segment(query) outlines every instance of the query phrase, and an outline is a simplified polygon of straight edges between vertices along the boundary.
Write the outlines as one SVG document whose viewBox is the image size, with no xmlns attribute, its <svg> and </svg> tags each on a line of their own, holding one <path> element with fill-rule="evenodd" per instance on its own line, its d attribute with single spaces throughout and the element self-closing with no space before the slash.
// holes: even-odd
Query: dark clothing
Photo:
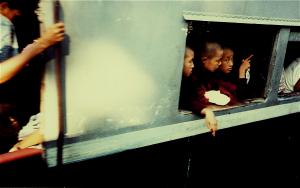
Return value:
<svg viewBox="0 0 300 188">
<path fill-rule="evenodd" d="M 18 140 L 18 133 L 22 125 L 25 125 L 31 114 L 39 112 L 40 90 L 40 85 L 41 67 L 40 63 L 36 63 L 34 66 L 30 65 L 25 67 L 12 78 L 4 83 L 0 83 L 0 153 L 6 153 Z M 32 39 L 37 37 L 33 35 L 37 34 L 39 30 L 33 31 L 32 27 L 28 27 L 28 23 L 34 24 L 38 24 L 38 22 L 33 22 L 32 16 L 28 14 L 28 18 L 23 15 L 19 17 L 19 24 L 15 24 L 20 26 L 18 38 L 16 35 L 16 31 L 12 22 L 0 13 L 0 63 L 2 63 L 6 60 L 17 55 L 19 51 L 27 44 L 32 42 Z M 32 35 L 32 37 L 32 38 L 28 36 Z M 1 69 L 0 71 L 0 77 L 1 75 Z"/>
<path fill-rule="evenodd" d="M 188 77 L 182 76 L 181 87 L 180 91 L 179 104 L 179 109 L 191 110 L 191 95 L 193 92 L 193 82 L 192 77 Z"/>
<path fill-rule="evenodd" d="M 225 95 L 229 97 L 230 99 L 229 105 L 235 104 L 237 101 L 235 94 L 234 94 L 236 90 L 236 86 L 233 84 L 229 82 L 227 82 L 217 78 L 216 74 L 205 71 L 202 71 L 198 73 L 198 77 L 195 83 L 194 89 L 193 93 L 191 97 L 191 103 L 192 111 L 195 113 L 200 114 L 202 110 L 206 107 L 210 105 L 213 105 L 213 103 L 210 103 L 208 99 L 204 96 L 207 91 L 216 90 L 220 90 L 220 93 Z"/>
<path fill-rule="evenodd" d="M 244 100 L 250 97 L 249 87 L 247 83 L 247 79 L 245 78 L 239 78 L 237 84 L 237 89 L 236 93 L 237 95 L 237 99 L 240 101 Z"/>
<path fill-rule="evenodd" d="M 42 60 L 37 57 L 31 61 L 31 63 L 26 66 L 20 71 L 12 78 L 4 83 L 0 83 L 0 104 L 10 105 L 15 107 L 18 114 L 17 114 L 20 125 L 25 125 L 31 115 L 39 112 L 40 104 L 40 81 L 42 76 L 43 64 L 39 61 Z M 31 43 L 33 39 L 37 38 L 39 35 L 39 23 L 35 15 L 31 14 L 19 16 L 14 19 L 14 24 L 4 16 L 0 13 L 0 63 L 18 54 L 27 44 Z M 33 3 L 28 2 L 28 6 Z M 39 62 L 32 62 L 37 61 Z"/>
<path fill-rule="evenodd" d="M 216 90 L 220 90 L 220 93 L 225 95 L 229 97 L 230 101 L 227 105 L 234 105 L 239 101 L 245 99 L 247 96 L 247 79 L 234 79 L 234 75 L 230 74 L 225 74 L 220 72 L 214 73 L 209 72 L 204 70 L 201 70 L 194 73 L 189 77 L 185 77 L 183 76 L 181 84 L 180 96 L 179 103 L 179 108 L 182 109 L 191 110 L 195 113 L 201 115 L 201 111 L 206 107 L 210 105 L 215 105 L 212 103 L 210 103 L 208 99 L 204 96 L 207 91 Z"/>
<path fill-rule="evenodd" d="M 229 93 L 234 96 L 235 102 L 239 101 L 243 101 L 244 99 L 249 98 L 249 94 L 247 80 L 246 78 L 238 78 L 238 75 L 236 74 L 231 73 L 227 74 L 221 72 L 217 72 L 216 76 L 222 86 L 226 88 Z"/>
<path fill-rule="evenodd" d="M 16 113 L 15 106 L 8 104 L 0 104 L 0 154 L 8 152 L 11 147 L 18 141 L 18 132 L 20 129 L 18 122 L 16 118 Z"/>
<path fill-rule="evenodd" d="M 15 108 L 15 103 L 13 95 L 16 93 L 15 87 L 9 85 L 10 81 L 5 83 L 0 84 L 0 154 L 8 152 L 11 147 L 17 142 L 18 136 L 18 123 L 13 123 L 13 121 L 18 121 L 16 117 Z M 13 25 L 4 15 L 0 14 L 0 55 L 0 63 L 14 56 L 18 53 L 18 45 L 15 30 Z M 1 75 L 1 69 L 0 71 L 0 77 Z"/>
</svg>

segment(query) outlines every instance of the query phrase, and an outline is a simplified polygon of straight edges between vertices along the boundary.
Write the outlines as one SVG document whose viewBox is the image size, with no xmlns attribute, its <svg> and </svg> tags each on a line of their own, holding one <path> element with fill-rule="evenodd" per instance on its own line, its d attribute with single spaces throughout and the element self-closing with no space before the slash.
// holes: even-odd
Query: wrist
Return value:
<svg viewBox="0 0 300 188">
<path fill-rule="evenodd" d="M 49 47 L 48 41 L 42 38 L 37 38 L 39 39 L 34 40 L 33 44 L 38 48 L 42 49 L 43 50 L 44 50 Z"/>
<path fill-rule="evenodd" d="M 244 70 L 240 70 L 239 73 L 239 78 L 245 78 L 246 76 L 246 71 Z"/>
<path fill-rule="evenodd" d="M 23 49 L 22 53 L 25 54 L 31 58 L 41 53 L 42 52 L 48 47 L 42 39 L 38 39 L 34 40 L 34 42 L 28 45 Z"/>
<path fill-rule="evenodd" d="M 201 112 L 202 115 L 206 115 L 212 112 L 212 110 L 206 107 L 207 108 L 202 109 Z"/>
</svg>

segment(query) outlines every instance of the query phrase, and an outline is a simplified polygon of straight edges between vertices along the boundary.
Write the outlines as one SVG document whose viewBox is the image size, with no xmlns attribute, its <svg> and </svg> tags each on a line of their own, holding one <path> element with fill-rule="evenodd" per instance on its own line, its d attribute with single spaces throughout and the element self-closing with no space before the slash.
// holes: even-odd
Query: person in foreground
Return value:
<svg viewBox="0 0 300 188">
<path fill-rule="evenodd" d="M 16 17 L 21 15 L 23 11 L 27 11 L 23 7 L 27 4 L 26 0 L 0 0 L 0 85 L 4 84 L 10 80 L 20 72 L 29 62 L 31 60 L 51 46 L 63 40 L 64 38 L 64 23 L 59 23 L 53 24 L 50 28 L 43 33 L 41 37 L 35 40 L 24 48 L 21 53 L 18 53 L 19 49 L 14 26 L 12 22 Z M 2 120 L 0 124 L 1 128 L 12 130 L 6 132 L 13 132 L 10 136 L 1 134 L 0 140 L 4 139 L 13 140 L 18 133 L 21 127 L 18 122 L 17 118 L 11 116 L 11 110 L 6 110 L 15 105 L 6 103 L 13 103 L 13 101 L 4 101 L 0 100 L 0 117 L 3 121 Z M 6 148 L 10 148 L 13 146 L 11 142 L 8 143 L 4 141 L 1 141 L 1 147 Z M 29 143 L 34 140 L 29 139 L 28 141 L 26 138 L 25 143 Z M 5 113 L 2 113 L 4 108 L 5 105 Z M 8 151 L 0 151 L 3 153 Z M 0 93 L 0 99 L 1 97 L 1 91 Z"/>
</svg>

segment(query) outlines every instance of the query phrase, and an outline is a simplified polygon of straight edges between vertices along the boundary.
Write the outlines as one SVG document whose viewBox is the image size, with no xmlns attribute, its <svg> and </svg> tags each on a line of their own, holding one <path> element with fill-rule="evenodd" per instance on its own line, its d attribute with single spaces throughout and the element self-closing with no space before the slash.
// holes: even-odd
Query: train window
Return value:
<svg viewBox="0 0 300 188">
<path fill-rule="evenodd" d="M 186 43 L 186 45 L 194 51 L 194 66 L 191 80 L 198 80 L 204 80 L 209 81 L 214 80 L 213 83 L 219 86 L 212 86 L 211 90 L 220 90 L 222 95 L 229 91 L 228 95 L 233 102 L 227 101 L 229 105 L 222 106 L 222 109 L 226 109 L 251 103 L 252 102 L 260 102 L 264 101 L 264 93 L 268 76 L 268 71 L 275 38 L 279 30 L 279 26 L 261 25 L 250 24 L 228 23 L 197 21 L 188 21 L 188 33 Z M 220 60 L 221 65 L 216 70 L 202 71 L 207 68 L 201 63 L 203 63 L 201 55 L 206 44 L 211 43 L 219 44 L 223 50 L 223 56 Z M 181 88 L 181 94 L 184 95 L 184 91 L 185 87 L 185 83 L 182 83 Z M 207 76 L 206 72 L 214 72 L 208 75 L 212 77 L 211 79 L 203 78 Z M 193 101 L 197 94 L 193 93 L 190 96 Z M 224 64 L 228 62 L 228 58 L 233 58 L 227 66 Z M 183 75 L 182 82 L 186 80 L 183 69 Z M 197 88 L 197 84 L 192 83 L 192 87 Z M 183 100 L 184 97 L 180 97 L 180 104 Z M 248 69 L 250 63 L 251 68 Z M 180 110 L 183 107 L 179 106 Z"/>
<path fill-rule="evenodd" d="M 284 62 L 284 68 L 281 77 L 278 94 L 279 92 L 279 97 L 290 97 L 299 96 L 300 94 L 300 55 L 298 50 L 300 47 L 300 41 L 295 40 L 297 35 L 295 35 L 300 33 L 296 32 L 291 32 L 290 37 L 290 42 L 289 42 L 287 47 L 286 54 Z"/>
</svg>

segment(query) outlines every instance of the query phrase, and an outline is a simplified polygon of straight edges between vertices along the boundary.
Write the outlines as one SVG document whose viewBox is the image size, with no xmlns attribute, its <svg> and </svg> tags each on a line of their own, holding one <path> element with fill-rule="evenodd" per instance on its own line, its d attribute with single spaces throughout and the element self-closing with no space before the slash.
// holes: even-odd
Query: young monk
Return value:
<svg viewBox="0 0 300 188">
<path fill-rule="evenodd" d="M 192 110 L 191 103 L 191 97 L 194 91 L 193 84 L 193 79 L 191 76 L 194 66 L 194 52 L 190 47 L 186 47 L 183 64 L 184 63 L 183 67 L 182 78 L 180 94 L 179 105 L 179 109 L 181 109 Z M 205 115 L 205 123 L 207 127 L 211 130 L 213 135 L 215 135 L 217 124 L 213 111 L 207 108 L 208 109 L 203 110 L 202 115 Z"/>
<path fill-rule="evenodd" d="M 230 96 L 232 100 L 231 100 L 230 104 L 235 104 L 238 100 L 242 100 L 246 98 L 247 98 L 247 84 L 250 78 L 246 78 L 247 76 L 247 71 L 249 71 L 250 67 L 251 57 L 252 59 L 253 55 L 251 55 L 242 61 L 242 63 L 239 68 L 238 73 L 238 79 L 234 76 L 231 75 L 233 69 L 234 63 L 233 59 L 234 57 L 234 53 L 232 49 L 227 47 L 223 49 L 223 55 L 221 59 L 221 64 L 219 68 L 218 77 L 220 84 L 225 89 L 229 92 L 226 94 Z"/>
<path fill-rule="evenodd" d="M 220 60 L 223 54 L 223 51 L 221 47 L 218 43 L 210 42 L 205 42 L 201 48 L 200 53 L 200 62 L 198 70 L 195 74 L 196 78 L 195 89 L 192 95 L 191 100 L 191 107 L 193 112 L 205 116 L 206 125 L 211 131 L 213 136 L 215 136 L 217 128 L 217 121 L 214 114 L 213 110 L 217 109 L 217 105 L 224 105 L 224 100 L 227 105 L 228 97 L 221 93 L 219 89 L 218 83 L 217 83 L 213 73 L 219 68 L 220 64 Z"/>
<path fill-rule="evenodd" d="M 190 47 L 186 47 L 185 52 L 184 58 L 183 65 L 182 77 L 180 94 L 179 105 L 179 109 L 183 109 L 190 110 L 190 98 L 192 90 L 192 80 L 190 76 L 191 76 L 194 66 L 194 52 Z"/>
</svg>

